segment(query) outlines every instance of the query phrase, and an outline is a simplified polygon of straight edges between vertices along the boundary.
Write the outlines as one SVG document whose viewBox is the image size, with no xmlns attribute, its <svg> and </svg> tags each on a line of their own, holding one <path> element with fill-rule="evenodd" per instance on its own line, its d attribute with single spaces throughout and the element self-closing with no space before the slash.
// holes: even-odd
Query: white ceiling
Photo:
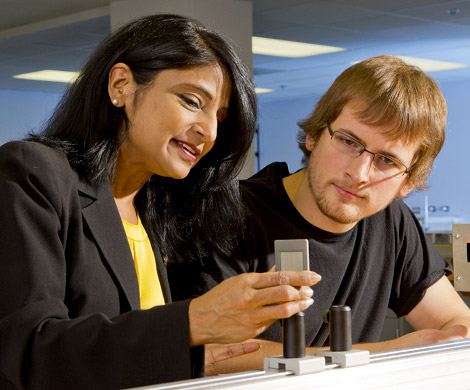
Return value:
<svg viewBox="0 0 470 390">
<path fill-rule="evenodd" d="M 459 62 L 469 66 L 459 70 L 435 72 L 430 75 L 439 81 L 461 81 L 470 77 L 470 0 L 443 1 L 439 0 L 253 0 L 253 23 L 254 35 L 343 47 L 346 51 L 306 58 L 294 59 L 254 55 L 255 84 L 260 87 L 276 89 L 275 93 L 262 95 L 263 101 L 269 101 L 322 94 L 337 75 L 353 62 L 375 55 L 389 54 L 420 57 L 437 60 Z M 87 0 L 0 0 L 0 89 L 31 90 L 49 92 L 62 92 L 65 85 L 58 83 L 49 83 L 12 79 L 14 74 L 43 69 L 78 70 L 84 59 L 109 32 L 110 28 L 107 5 L 113 1 Z"/>
</svg>

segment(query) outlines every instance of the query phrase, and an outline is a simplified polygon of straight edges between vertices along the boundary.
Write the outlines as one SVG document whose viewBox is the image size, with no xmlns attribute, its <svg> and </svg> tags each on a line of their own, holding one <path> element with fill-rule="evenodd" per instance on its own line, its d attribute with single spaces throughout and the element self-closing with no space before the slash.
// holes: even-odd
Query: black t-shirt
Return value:
<svg viewBox="0 0 470 390">
<path fill-rule="evenodd" d="M 451 267 L 428 240 L 413 214 L 401 200 L 395 200 L 383 210 L 357 223 L 350 231 L 343 233 L 330 233 L 313 226 L 302 217 L 291 202 L 283 186 L 282 178 L 289 175 L 286 163 L 273 163 L 251 178 L 240 183 L 248 214 L 246 232 L 239 239 L 239 245 L 231 256 L 226 258 L 215 257 L 186 269 L 169 267 L 172 295 L 183 299 L 190 295 L 200 295 L 228 277 L 245 272 L 265 272 L 274 265 L 274 239 L 302 239 L 306 237 L 309 241 L 310 269 L 322 275 L 322 281 L 314 286 L 314 304 L 305 311 L 306 344 L 312 346 L 328 345 L 328 325 L 323 322 L 323 314 L 333 305 L 349 305 L 352 312 L 352 342 L 378 342 L 388 306 L 399 316 L 409 313 L 422 299 L 427 289 L 444 275 L 451 273 Z M 282 342 L 282 328 L 275 323 L 262 334 L 262 338 Z"/>
</svg>

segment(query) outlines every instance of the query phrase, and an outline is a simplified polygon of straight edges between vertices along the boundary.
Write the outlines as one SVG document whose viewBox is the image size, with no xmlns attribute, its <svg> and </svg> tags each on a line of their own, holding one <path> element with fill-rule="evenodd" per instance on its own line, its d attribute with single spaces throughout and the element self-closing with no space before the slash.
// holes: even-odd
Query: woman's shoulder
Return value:
<svg viewBox="0 0 470 390">
<path fill-rule="evenodd" d="M 73 171 L 64 153 L 50 146 L 34 141 L 23 140 L 19 141 L 11 141 L 0 146 L 0 170 L 7 171 L 11 174 L 15 172 L 29 173 L 40 176 L 50 176 L 48 175 L 69 177 Z"/>
<path fill-rule="evenodd" d="M 18 141 L 14 141 L 8 142 L 0 146 L 0 158 L 3 160 L 10 159 L 27 162 L 34 161 L 47 163 L 48 162 L 66 162 L 67 160 L 66 156 L 60 151 L 54 148 L 38 142 L 26 140 L 22 140 Z"/>
<path fill-rule="evenodd" d="M 16 141 L 11 141 L 4 144 L 0 146 L 0 151 L 5 152 L 3 151 L 10 152 L 17 152 L 28 151 L 28 153 L 37 154 L 52 154 L 50 155 L 59 154 L 63 154 L 52 147 L 37 141 L 29 140 L 18 140 Z"/>
</svg>

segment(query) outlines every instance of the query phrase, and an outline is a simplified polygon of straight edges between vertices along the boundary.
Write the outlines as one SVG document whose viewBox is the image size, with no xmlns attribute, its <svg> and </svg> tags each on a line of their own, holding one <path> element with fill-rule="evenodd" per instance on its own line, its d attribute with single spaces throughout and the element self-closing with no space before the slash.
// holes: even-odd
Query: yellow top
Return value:
<svg viewBox="0 0 470 390">
<path fill-rule="evenodd" d="M 162 290 L 157 273 L 155 257 L 147 234 L 138 215 L 138 224 L 134 225 L 124 220 L 122 220 L 133 258 L 136 270 L 139 287 L 141 309 L 147 309 L 159 305 L 165 304 Z"/>
</svg>

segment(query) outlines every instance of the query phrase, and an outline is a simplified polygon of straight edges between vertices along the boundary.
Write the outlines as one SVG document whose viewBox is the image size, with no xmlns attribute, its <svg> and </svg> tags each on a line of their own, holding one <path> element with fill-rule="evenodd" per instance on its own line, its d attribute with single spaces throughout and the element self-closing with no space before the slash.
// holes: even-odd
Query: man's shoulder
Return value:
<svg viewBox="0 0 470 390">
<path fill-rule="evenodd" d="M 422 229 L 418 220 L 411 210 L 402 199 L 396 198 L 383 210 L 371 216 L 366 218 L 362 221 L 364 228 L 373 230 L 377 234 L 381 232 L 389 237 L 396 237 L 402 239 L 410 235 L 419 236 L 421 228 Z"/>
<path fill-rule="evenodd" d="M 283 185 L 282 179 L 290 174 L 286 163 L 280 163 L 276 162 L 268 165 L 260 171 L 248 179 L 240 181 L 240 188 L 245 208 L 248 210 L 250 215 L 262 216 L 263 219 L 270 219 L 277 215 L 280 209 L 284 209 L 289 206 L 289 201 Z"/>
<path fill-rule="evenodd" d="M 389 205 L 382 210 L 375 214 L 367 218 L 378 219 L 399 219 L 406 218 L 410 217 L 412 213 L 408 206 L 404 202 L 401 198 L 395 198 Z"/>
<path fill-rule="evenodd" d="M 240 185 L 242 189 L 255 188 L 259 186 L 269 186 L 287 176 L 290 174 L 287 164 L 284 162 L 275 162 L 268 165 L 258 172 L 249 178 L 244 180 L 240 180 Z"/>
</svg>

